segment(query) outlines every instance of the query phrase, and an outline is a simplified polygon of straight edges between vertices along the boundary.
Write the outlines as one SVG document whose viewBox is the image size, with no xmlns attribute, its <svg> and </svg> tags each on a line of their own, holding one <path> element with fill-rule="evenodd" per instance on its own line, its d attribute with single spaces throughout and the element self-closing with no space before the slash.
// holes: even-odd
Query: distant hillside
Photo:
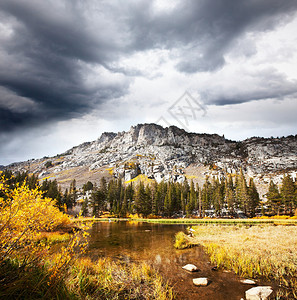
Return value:
<svg viewBox="0 0 297 300">
<path fill-rule="evenodd" d="M 271 177 L 275 178 L 276 182 L 280 181 L 283 172 L 290 172 L 295 178 L 297 167 L 297 135 L 279 138 L 265 138 L 255 137 L 239 142 L 228 140 L 216 134 L 207 134 L 189 133 L 184 130 L 174 126 L 164 128 L 155 124 L 141 124 L 131 127 L 129 131 L 116 133 L 107 132 L 102 134 L 97 140 L 79 145 L 55 157 L 36 159 L 25 162 L 10 164 L 8 168 L 14 170 L 28 170 L 39 175 L 40 179 L 57 179 L 62 186 L 68 185 L 71 180 L 75 178 L 79 186 L 89 180 L 97 183 L 102 176 L 109 177 L 123 177 L 126 182 L 142 174 L 151 179 L 160 180 L 170 180 L 182 182 L 185 178 L 192 179 L 201 184 L 207 175 L 221 178 L 228 173 L 236 173 L 242 168 L 247 176 L 254 177 L 256 183 L 260 189 L 260 194 L 264 194 Z"/>
</svg>

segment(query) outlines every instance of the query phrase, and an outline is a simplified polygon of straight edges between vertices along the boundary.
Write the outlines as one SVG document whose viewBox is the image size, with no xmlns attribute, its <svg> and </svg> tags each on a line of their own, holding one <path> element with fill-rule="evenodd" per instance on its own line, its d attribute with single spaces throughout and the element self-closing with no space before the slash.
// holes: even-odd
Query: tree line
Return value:
<svg viewBox="0 0 297 300">
<path fill-rule="evenodd" d="M 104 178 L 101 180 L 100 187 L 93 190 L 89 205 L 91 206 L 93 215 L 98 216 L 100 211 L 109 210 L 114 214 L 120 216 L 124 216 L 135 213 L 145 216 L 154 215 L 167 217 L 187 215 L 195 215 L 202 217 L 209 215 L 218 217 L 227 216 L 238 216 L 239 211 L 247 216 L 252 217 L 256 215 L 256 209 L 259 205 L 260 201 L 258 192 L 252 178 L 250 179 L 248 185 L 242 171 L 238 174 L 233 175 L 229 174 L 225 179 L 211 178 L 207 177 L 202 187 L 192 181 L 185 180 L 183 183 L 173 182 L 154 182 L 146 185 L 142 182 L 136 185 L 131 184 L 125 185 L 121 179 L 113 179 L 108 184 Z"/>
<path fill-rule="evenodd" d="M 19 185 L 25 184 L 31 189 L 39 188 L 43 194 L 43 198 L 51 198 L 56 200 L 56 206 L 62 211 L 66 211 L 73 208 L 76 204 L 78 194 L 78 190 L 76 187 L 76 183 L 75 179 L 71 182 L 69 188 L 66 188 L 64 193 L 61 188 L 58 184 L 57 180 L 49 180 L 45 179 L 40 184 L 37 174 L 29 174 L 28 171 L 22 172 L 16 172 L 14 173 L 10 170 L 3 170 L 2 174 L 6 180 L 9 189 L 12 190 Z"/>
<path fill-rule="evenodd" d="M 269 212 L 274 215 L 278 215 L 282 214 L 289 215 L 293 215 L 293 214 L 297 215 L 297 180 L 294 181 L 290 175 L 285 174 L 282 180 L 282 185 L 281 183 L 280 189 L 271 179 L 269 186 L 268 192 L 266 195 L 268 201 L 269 208 Z"/>
<path fill-rule="evenodd" d="M 97 217 L 104 211 L 108 211 L 117 216 L 124 217 L 130 214 L 137 214 L 146 217 L 150 215 L 168 217 L 191 215 L 202 217 L 208 216 L 219 217 L 237 217 L 242 216 L 253 217 L 259 214 L 278 215 L 282 214 L 293 215 L 297 207 L 297 183 L 288 174 L 284 175 L 280 188 L 271 180 L 267 196 L 267 202 L 260 201 L 259 193 L 252 177 L 248 181 L 241 170 L 236 174 L 229 174 L 222 179 L 206 177 L 204 184 L 200 186 L 192 181 L 186 180 L 182 183 L 174 182 L 153 182 L 146 185 L 142 182 L 125 184 L 122 179 L 111 179 L 108 183 L 104 176 L 100 181 L 98 186 L 89 181 L 85 183 L 81 189 L 77 189 L 75 178 L 70 184 L 69 188 L 62 191 L 56 180 L 45 180 L 39 184 L 37 175 L 29 175 L 25 172 L 19 172 L 13 175 L 11 171 L 4 171 L 4 175 L 8 178 L 12 187 L 25 181 L 31 187 L 39 186 L 45 197 L 56 199 L 56 204 L 59 209 L 64 211 L 72 209 L 75 205 L 79 195 L 88 193 L 88 197 L 84 196 L 84 201 L 81 208 L 83 215 L 93 215 Z"/>
</svg>

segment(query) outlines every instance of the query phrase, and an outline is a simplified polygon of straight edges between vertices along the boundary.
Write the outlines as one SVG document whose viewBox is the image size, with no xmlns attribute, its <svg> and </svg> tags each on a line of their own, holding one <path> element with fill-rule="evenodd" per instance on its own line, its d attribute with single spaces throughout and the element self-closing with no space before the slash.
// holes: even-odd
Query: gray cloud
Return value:
<svg viewBox="0 0 297 300">
<path fill-rule="evenodd" d="M 93 109 L 95 105 L 123 95 L 127 92 L 128 81 L 124 80 L 120 83 L 111 79 L 107 84 L 105 79 L 101 83 L 98 77 L 96 81 L 96 87 L 86 85 L 84 80 L 85 72 L 84 64 L 91 63 L 103 66 L 110 49 L 104 44 L 92 37 L 86 29 L 84 18 L 79 13 L 76 6 L 69 6 L 57 13 L 49 3 L 33 1 L 4 1 L 0 6 L 4 22 L 13 33 L 7 37 L 0 47 L 0 85 L 10 92 L 10 105 L 0 105 L 0 131 L 10 130 L 24 126 L 29 126 L 60 119 L 67 119 L 87 112 Z M 35 104 L 33 109 L 23 112 L 11 110 L 12 102 L 18 103 L 20 97 L 30 99 Z M 8 96 L 0 92 L 0 97 Z"/>
<path fill-rule="evenodd" d="M 130 77 L 147 76 L 135 66 L 115 67 L 122 59 L 138 52 L 154 49 L 167 49 L 175 52 L 176 66 L 177 70 L 185 73 L 212 72 L 225 65 L 225 56 L 238 40 L 248 32 L 258 32 L 269 31 L 288 21 L 296 13 L 297 5 L 296 0 L 250 0 L 246 1 L 230 0 L 219 0 L 181 1 L 170 11 L 155 11 L 152 1 L 143 1 L 131 2 L 120 0 L 111 2 L 101 1 L 72 1 L 2 0 L 0 4 L 1 23 L 5 28 L 0 35 L 0 98 L 4 99 L 9 93 L 10 105 L 0 100 L 0 131 L 14 130 L 26 126 L 33 126 L 57 120 L 65 120 L 91 111 L 98 106 L 128 93 Z M 205 90 L 209 102 L 219 104 L 235 103 L 291 94 L 295 91 L 292 85 L 279 75 L 261 74 L 259 85 L 253 94 L 248 91 L 244 93 L 213 95 Z M 101 68 L 109 72 L 108 80 L 99 71 L 92 83 L 86 83 L 88 67 L 95 69 Z M 260 87 L 264 79 L 272 83 L 270 92 L 262 91 Z M 124 76 L 120 81 L 115 78 L 120 72 Z M 253 55 L 255 49 L 251 47 L 252 51 L 247 51 L 246 55 Z M 21 101 L 22 110 L 15 110 Z"/>
<path fill-rule="evenodd" d="M 224 105 L 236 104 L 259 100 L 271 99 L 280 100 L 288 97 L 297 96 L 297 80 L 288 80 L 285 75 L 270 67 L 263 70 L 251 72 L 240 72 L 240 76 L 236 78 L 231 78 L 229 77 L 224 80 L 216 81 L 216 80 L 201 90 L 201 96 L 202 100 L 205 104 Z"/>
<path fill-rule="evenodd" d="M 132 33 L 132 43 L 133 49 L 141 50 L 156 47 L 162 47 L 170 49 L 175 48 L 179 49 L 179 60 L 177 67 L 181 72 L 191 73 L 203 71 L 212 71 L 224 65 L 224 56 L 239 37 L 248 32 L 261 32 L 271 30 L 277 26 L 286 22 L 296 13 L 297 7 L 297 2 L 293 0 L 284 1 L 280 0 L 275 0 L 269 1 L 263 0 L 255 1 L 219 0 L 209 1 L 205 0 L 197 1 L 181 1 L 179 5 L 170 13 L 158 14 L 153 14 L 152 8 L 147 2 L 143 2 L 135 8 L 130 16 L 129 22 Z"/>
</svg>

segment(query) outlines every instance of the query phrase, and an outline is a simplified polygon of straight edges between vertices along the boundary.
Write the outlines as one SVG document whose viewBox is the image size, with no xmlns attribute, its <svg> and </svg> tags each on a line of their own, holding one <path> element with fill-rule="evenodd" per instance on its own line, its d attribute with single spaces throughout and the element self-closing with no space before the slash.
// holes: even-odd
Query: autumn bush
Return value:
<svg viewBox="0 0 297 300">
<path fill-rule="evenodd" d="M 50 198 L 43 198 L 41 193 L 38 188 L 30 189 L 25 183 L 9 191 L 3 176 L 0 181 L 0 190 L 5 197 L 0 197 L 0 262 L 13 255 L 21 253 L 27 263 L 32 258 L 36 259 L 36 256 L 41 256 L 46 248 L 42 243 L 36 243 L 36 236 L 42 231 L 52 231 L 62 227 L 68 226 L 71 222 L 68 216 L 59 211 L 55 204 L 54 200 Z"/>
<path fill-rule="evenodd" d="M 173 299 L 172 290 L 162 278 L 152 269 L 147 265 L 124 265 L 108 260 L 102 259 L 97 262 L 93 262 L 89 259 L 78 257 L 85 253 L 88 245 L 88 230 L 92 223 L 77 219 L 72 234 L 64 233 L 60 238 L 58 232 L 63 228 L 67 227 L 69 232 L 71 219 L 57 208 L 55 200 L 44 197 L 41 191 L 37 188 L 30 189 L 25 182 L 12 188 L 8 186 L 7 182 L 0 173 L 0 299 L 8 300 L 13 299 L 114 299 Z M 58 242 L 62 243 L 56 250 L 50 249 L 51 245 Z"/>
<path fill-rule="evenodd" d="M 63 281 L 71 264 L 70 263 L 75 255 L 83 253 L 87 246 L 87 233 L 85 229 L 89 227 L 85 223 L 81 225 L 82 229 L 73 232 L 66 245 L 62 246 L 60 251 L 54 255 L 50 254 L 49 247 L 51 246 L 40 236 L 42 232 L 54 231 L 65 227 L 69 228 L 71 221 L 69 217 L 63 213 L 55 206 L 56 202 L 50 198 L 43 197 L 42 193 L 37 187 L 30 189 L 25 182 L 20 185 L 16 185 L 12 190 L 8 185 L 6 179 L 0 174 L 0 277 L 1 284 L 0 291 L 0 298 L 11 299 L 33 299 L 37 298 L 52 299 L 56 297 L 66 299 L 67 290 Z"/>
</svg>

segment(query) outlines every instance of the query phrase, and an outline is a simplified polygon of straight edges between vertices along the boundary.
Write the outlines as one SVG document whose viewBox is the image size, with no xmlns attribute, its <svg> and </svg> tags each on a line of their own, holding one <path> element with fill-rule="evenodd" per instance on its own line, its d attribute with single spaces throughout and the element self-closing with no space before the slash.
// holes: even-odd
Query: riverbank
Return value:
<svg viewBox="0 0 297 300">
<path fill-rule="evenodd" d="M 274 281 L 280 286 L 277 292 L 278 299 L 297 299 L 297 262 L 296 258 L 297 240 L 297 230 L 295 226 L 239 226 L 200 225 L 198 226 L 193 226 L 191 230 L 193 237 L 189 237 L 182 233 L 176 234 L 176 244 L 177 248 L 185 248 L 197 245 L 202 245 L 210 257 L 211 262 L 216 265 L 216 268 L 230 270 L 241 276 L 256 279 L 263 278 Z"/>
<path fill-rule="evenodd" d="M 42 264 L 35 264 L 20 270 L 21 261 L 15 260 L 7 260 L 1 265 L 0 270 L 1 285 L 0 290 L 0 298 L 8 300 L 21 299 L 64 299 L 68 300 L 91 299 L 147 299 L 168 300 L 173 299 L 173 292 L 164 279 L 153 269 L 148 265 L 144 263 L 140 264 L 133 263 L 127 264 L 122 264 L 115 262 L 110 259 L 100 259 L 96 262 L 92 261 L 88 258 L 81 258 L 69 265 L 53 280 L 50 270 L 51 261 L 47 260 Z"/>
<path fill-rule="evenodd" d="M 106 218 L 93 218 L 83 217 L 85 218 L 75 219 L 71 220 L 75 223 L 80 222 L 86 222 L 90 221 L 99 222 L 116 222 L 120 221 L 143 222 L 151 223 L 168 224 L 176 224 L 199 225 L 215 224 L 230 225 L 259 225 L 263 224 L 272 225 L 297 225 L 297 221 L 296 217 L 290 218 L 291 217 L 281 218 L 265 218 L 243 219 L 227 219 L 193 218 L 179 218 L 175 219 L 171 218 L 156 218 L 152 219 L 148 218 L 118 218 L 114 217 Z"/>
</svg>

